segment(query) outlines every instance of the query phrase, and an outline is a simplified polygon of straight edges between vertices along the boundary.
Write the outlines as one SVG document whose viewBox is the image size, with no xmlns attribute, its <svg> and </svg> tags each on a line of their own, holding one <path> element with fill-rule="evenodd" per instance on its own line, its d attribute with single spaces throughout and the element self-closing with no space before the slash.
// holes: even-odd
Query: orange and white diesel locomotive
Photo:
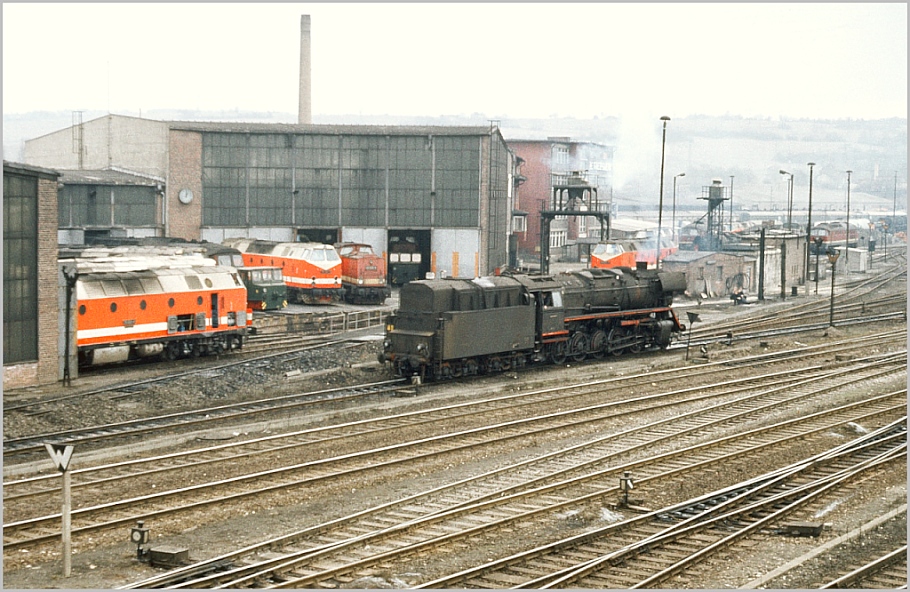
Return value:
<svg viewBox="0 0 910 592">
<path fill-rule="evenodd" d="M 59 263 L 65 276 L 74 277 L 76 344 L 81 365 L 98 365 L 160 355 L 166 359 L 213 354 L 242 347 L 248 325 L 247 296 L 245 287 L 234 268 L 216 265 L 214 261 L 200 256 L 126 256 L 60 259 Z"/>
<path fill-rule="evenodd" d="M 332 245 L 308 242 L 278 242 L 245 238 L 230 238 L 223 241 L 223 245 L 237 249 L 242 253 L 245 266 L 272 266 L 281 268 L 290 300 L 307 304 L 320 304 L 336 302 L 342 300 L 342 262 L 336 250 Z"/>
</svg>

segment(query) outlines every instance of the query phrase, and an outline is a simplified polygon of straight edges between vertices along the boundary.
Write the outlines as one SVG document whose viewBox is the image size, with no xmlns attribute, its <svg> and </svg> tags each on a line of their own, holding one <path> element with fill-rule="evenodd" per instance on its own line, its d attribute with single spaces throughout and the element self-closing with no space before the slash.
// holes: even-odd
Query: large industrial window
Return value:
<svg viewBox="0 0 910 592">
<path fill-rule="evenodd" d="M 296 187 L 298 192 L 295 198 L 295 218 L 297 226 L 317 227 L 322 226 L 338 226 L 339 218 L 339 182 L 338 178 L 339 156 L 339 140 L 338 136 L 316 135 L 295 136 L 294 142 L 295 148 Z"/>
<path fill-rule="evenodd" d="M 430 195 L 432 184 L 432 139 L 426 136 L 390 138 L 389 162 L 389 224 L 393 226 L 408 227 L 427 227 L 431 225 L 431 214 L 432 204 Z M 444 225 L 437 217 L 436 225 Z M 439 201 L 438 190 L 435 199 Z M 437 164 L 440 159 L 437 153 Z"/>
<path fill-rule="evenodd" d="M 108 227 L 112 225 L 111 214 L 111 203 L 110 186 L 83 185 L 65 185 L 60 199 L 61 205 L 58 209 L 59 224 L 64 227 L 102 226 Z"/>
<path fill-rule="evenodd" d="M 385 226 L 385 196 L 386 170 L 388 166 L 388 142 L 385 137 L 373 136 L 349 136 L 342 139 L 341 148 L 341 180 L 343 224 L 357 226 Z"/>
<path fill-rule="evenodd" d="M 437 195 L 436 222 L 440 226 L 459 227 L 479 227 L 480 156 L 480 143 L 477 137 L 455 137 L 436 137 L 436 161 L 437 165 L 436 182 Z"/>
<path fill-rule="evenodd" d="M 202 146 L 203 172 L 202 176 L 204 200 L 202 218 L 203 225 L 220 226 L 248 226 L 247 205 L 247 165 L 248 159 L 247 134 L 215 133 L 203 133 Z"/>
<path fill-rule="evenodd" d="M 290 164 L 293 138 L 285 134 L 252 134 L 249 139 L 249 224 L 255 226 L 286 226 L 292 224 L 291 208 L 292 192 L 292 185 Z"/>
<path fill-rule="evenodd" d="M 37 267 L 38 236 L 37 219 L 38 179 L 4 173 L 3 195 L 3 365 L 38 360 L 38 313 L 37 309 L 38 293 L 38 271 Z"/>
<path fill-rule="evenodd" d="M 113 209 L 114 225 L 133 226 L 153 226 L 157 223 L 156 208 L 156 188 L 151 186 L 117 186 L 112 188 L 105 188 L 112 190 L 114 194 L 114 204 Z"/>
<path fill-rule="evenodd" d="M 430 225 L 475 228 L 480 226 L 479 213 L 481 167 L 502 167 L 499 157 L 495 163 L 480 163 L 480 141 L 477 136 L 415 136 L 203 133 L 203 224 L 210 226 L 277 226 L 318 227 L 363 226 L 426 227 Z M 435 152 L 435 196 L 433 194 Z"/>
</svg>

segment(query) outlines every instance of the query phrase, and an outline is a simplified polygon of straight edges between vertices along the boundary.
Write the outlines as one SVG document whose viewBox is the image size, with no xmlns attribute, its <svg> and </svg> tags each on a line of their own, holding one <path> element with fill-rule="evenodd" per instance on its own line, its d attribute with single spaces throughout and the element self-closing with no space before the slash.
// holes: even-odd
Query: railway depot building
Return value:
<svg viewBox="0 0 910 592">
<path fill-rule="evenodd" d="M 398 252 L 419 266 L 420 278 L 430 271 L 442 276 L 469 277 L 490 274 L 508 262 L 515 158 L 496 126 L 370 126 L 159 121 L 115 115 L 109 115 L 25 142 L 26 162 L 63 171 L 74 187 L 65 190 L 60 213 L 61 242 L 78 242 L 80 229 L 87 229 L 91 236 L 164 236 L 219 242 L 226 238 L 243 237 L 280 241 L 365 242 L 388 257 Z M 85 179 L 101 171 L 109 173 L 93 185 Z"/>
</svg>

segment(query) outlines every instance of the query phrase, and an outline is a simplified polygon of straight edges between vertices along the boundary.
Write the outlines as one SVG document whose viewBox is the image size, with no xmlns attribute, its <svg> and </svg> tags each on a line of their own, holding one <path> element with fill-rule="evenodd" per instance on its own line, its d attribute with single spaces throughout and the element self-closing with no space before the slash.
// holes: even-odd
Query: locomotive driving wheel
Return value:
<svg viewBox="0 0 910 592">
<path fill-rule="evenodd" d="M 620 356 L 623 352 L 623 347 L 622 343 L 625 337 L 624 332 L 621 328 L 616 327 L 611 329 L 606 339 L 606 351 L 614 356 Z"/>
<path fill-rule="evenodd" d="M 553 343 L 548 346 L 548 358 L 551 363 L 558 365 L 565 363 L 567 354 L 567 348 L 565 340 L 559 342 Z"/>
<path fill-rule="evenodd" d="M 173 361 L 177 359 L 180 355 L 180 347 L 178 342 L 172 341 L 167 343 L 162 354 L 165 359 L 169 361 Z"/>
<path fill-rule="evenodd" d="M 607 341 L 607 334 L 602 330 L 598 329 L 591 335 L 590 349 L 592 357 L 596 359 L 602 359 L 606 353 Z"/>
<path fill-rule="evenodd" d="M 636 354 L 641 352 L 644 346 L 644 338 L 640 331 L 635 331 L 632 337 L 632 342 L 629 346 L 630 352 Z"/>
<path fill-rule="evenodd" d="M 568 343 L 568 355 L 573 361 L 578 362 L 583 361 L 587 354 L 587 339 L 584 333 L 578 332 L 571 337 Z"/>
</svg>

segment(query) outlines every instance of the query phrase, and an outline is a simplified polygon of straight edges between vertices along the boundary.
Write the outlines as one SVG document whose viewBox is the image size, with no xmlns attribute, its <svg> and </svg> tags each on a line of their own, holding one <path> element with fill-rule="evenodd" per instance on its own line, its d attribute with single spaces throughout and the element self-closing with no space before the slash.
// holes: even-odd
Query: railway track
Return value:
<svg viewBox="0 0 910 592">
<path fill-rule="evenodd" d="M 595 459 L 601 459 L 605 456 L 603 450 L 598 448 L 598 446 L 616 446 L 617 440 L 631 444 L 633 437 L 631 433 L 625 434 L 607 436 L 595 443 L 590 445 L 591 449 L 599 449 L 596 453 L 591 453 Z M 660 440 L 653 431 L 650 432 L 643 428 L 643 432 L 640 438 L 639 446 L 644 447 L 648 447 L 653 446 L 655 441 Z M 497 499 L 503 495 L 503 493 L 511 488 L 498 481 L 493 487 L 493 493 L 486 494 L 492 499 Z M 652 427 L 651 429 L 666 430 L 673 432 L 673 428 L 668 430 L 668 425 L 679 426 L 683 423 L 679 418 L 665 420 L 661 426 Z M 688 427 L 696 433 L 701 430 L 706 429 L 705 424 L 699 424 L 695 418 L 700 414 L 693 412 L 693 417 L 687 419 L 701 426 L 699 427 Z M 301 536 L 306 540 L 312 540 L 321 533 L 317 530 L 311 531 Z M 569 456 L 581 454 L 581 450 L 570 450 L 571 454 L 567 452 L 554 455 L 561 459 L 567 455 Z M 379 519 L 375 517 L 370 517 L 366 519 L 367 523 L 373 522 L 388 523 L 389 518 Z M 899 401 L 898 408 L 900 410 L 900 404 L 905 398 L 905 394 L 898 393 L 894 395 Z M 483 495 L 477 494 L 473 494 L 470 498 L 476 504 L 478 499 L 483 500 Z M 390 510 L 394 516 L 399 516 L 402 511 L 401 508 Z M 768 404 L 768 409 L 781 405 L 780 401 Z M 415 500 L 409 498 L 406 502 L 405 506 L 411 506 L 415 504 Z M 732 421 L 729 417 L 726 420 L 718 418 L 717 422 Z M 442 503 L 437 501 L 433 506 L 437 507 Z M 747 411 L 741 411 L 746 415 L 753 412 Z M 513 468 L 510 467 L 510 470 L 506 470 L 504 474 L 508 474 Z M 364 526 L 360 526 L 360 532 L 363 532 Z M 586 462 L 580 462 L 581 466 L 585 466 Z M 370 546 L 376 547 L 375 541 Z M 577 456 L 574 462 L 579 463 Z M 598 462 L 595 460 L 590 460 L 587 462 Z M 781 387 L 784 390 L 791 387 Z M 533 467 L 527 470 L 535 471 Z M 685 433 L 681 426 L 679 429 Z M 569 461 L 560 460 L 560 462 L 567 462 Z M 563 474 L 560 478 L 566 478 Z M 840 379 L 834 381 L 838 383 Z M 580 448 L 589 448 L 588 446 Z M 679 435 L 675 437 L 683 437 Z M 705 419 L 702 421 L 709 421 Z M 488 488 L 492 486 L 487 485 Z"/>
<path fill-rule="evenodd" d="M 489 582 L 509 582 L 514 588 L 641 588 L 658 587 L 688 571 L 705 559 L 746 538 L 786 530 L 783 521 L 824 503 L 827 495 L 844 488 L 855 488 L 869 473 L 903 463 L 906 452 L 906 418 L 873 433 L 830 451 L 765 475 L 592 532 L 513 556 L 501 561 L 424 584 L 421 588 L 454 586 L 489 587 Z M 505 568 L 520 576 L 506 578 Z M 688 578 L 676 582 L 686 584 Z"/>
<path fill-rule="evenodd" d="M 159 383 L 182 379 L 201 377 L 228 370 L 235 370 L 244 366 L 254 366 L 263 362 L 279 363 L 283 361 L 297 359 L 309 352 L 332 347 L 348 347 L 364 343 L 342 338 L 323 339 L 305 338 L 298 343 L 294 338 L 285 335 L 277 341 L 293 345 L 289 347 L 277 347 L 271 341 L 263 350 L 271 353 L 253 356 L 245 355 L 251 352 L 236 352 L 226 355 L 227 361 L 212 363 L 211 358 L 202 358 L 183 360 L 164 364 L 165 371 L 161 372 L 162 363 L 153 365 L 157 369 L 154 376 L 132 380 L 119 381 L 97 388 L 76 388 L 74 392 L 46 397 L 31 397 L 26 394 L 14 393 L 4 401 L 4 413 L 20 412 L 32 414 L 42 414 L 58 412 L 54 405 L 92 396 L 113 393 L 124 395 L 134 392 L 140 392 L 144 389 Z M 142 364 L 143 368 L 149 364 Z"/>
<path fill-rule="evenodd" d="M 710 326 L 692 328 L 690 338 L 699 343 L 729 339 L 729 334 L 736 335 L 738 339 L 748 338 L 746 334 L 754 334 L 797 324 L 812 329 L 827 326 L 831 316 L 830 299 L 823 296 L 803 302 L 791 303 L 783 311 L 779 308 L 772 311 L 759 309 L 755 314 L 739 316 L 728 322 L 714 323 Z M 880 291 L 887 286 L 906 280 L 906 260 L 899 264 L 845 286 L 835 296 L 834 319 L 836 325 L 863 322 L 863 317 L 874 313 L 886 319 L 885 315 L 906 316 L 906 293 L 880 295 Z"/>
<path fill-rule="evenodd" d="M 146 423 L 141 421 L 101 426 L 54 435 L 69 442 L 78 442 L 80 437 L 88 441 L 96 434 L 101 441 L 123 434 L 137 435 L 173 427 L 250 415 L 270 410 L 269 404 L 284 410 L 326 403 L 336 404 L 365 397 L 399 392 L 399 380 L 360 385 L 349 390 L 341 388 L 267 399 L 252 408 L 246 404 L 226 406 L 183 414 L 172 414 Z M 798 358 L 804 366 L 810 359 L 827 360 L 834 355 L 844 356 L 857 351 L 865 351 L 869 344 L 877 344 L 901 338 L 902 332 L 890 332 L 818 346 L 763 354 L 694 368 L 671 369 L 618 378 L 598 380 L 587 385 L 586 389 L 598 389 L 600 396 L 608 389 L 634 390 L 642 387 L 696 378 L 707 382 L 712 376 L 727 374 L 732 365 L 742 371 Z M 96 481 L 106 481 L 111 478 L 103 473 L 145 474 L 142 465 L 155 465 L 154 473 L 161 474 L 170 463 L 181 466 L 214 463 L 231 457 L 226 455 L 247 456 L 251 454 L 264 454 L 272 450 L 285 450 L 296 446 L 287 442 L 299 441 L 301 445 L 309 445 L 312 439 L 305 436 L 310 430 L 279 436 L 272 436 L 110 465 L 110 467 L 80 469 L 73 473 L 78 476 L 77 487 L 87 486 Z M 329 429 L 345 431 L 348 435 L 368 431 L 399 430 L 405 423 L 424 425 L 446 419 L 450 416 L 465 417 L 471 414 L 489 413 L 501 417 L 521 406 L 549 401 L 581 387 L 571 386 L 544 390 L 536 397 L 531 393 L 499 397 L 435 409 L 422 410 L 378 420 L 344 423 L 334 428 L 318 428 L 312 431 L 325 441 Z M 4 483 L 4 501 L 9 501 L 55 490 L 56 473 L 48 468 L 43 474 L 18 480 L 7 479 Z M 46 434 L 34 436 L 30 439 L 39 444 L 53 437 Z M 8 467 L 15 467 L 11 453 L 6 459 Z M 586 395 L 584 390 L 569 399 Z M 204 463 L 192 459 L 205 456 Z"/>
<path fill-rule="evenodd" d="M 313 448 L 313 442 L 333 442 L 336 447 L 339 436 L 332 436 L 332 429 L 350 439 L 358 432 L 381 438 L 390 431 L 400 435 L 408 422 L 412 426 L 441 425 L 446 414 L 461 423 L 469 415 L 482 418 L 516 409 L 519 402 L 524 399 L 524 406 L 532 410 L 535 404 L 558 397 L 577 398 L 579 394 L 563 395 L 564 389 L 547 389 L 539 393 L 525 393 L 519 396 L 494 397 L 490 400 L 446 407 L 436 411 L 424 410 L 369 422 L 355 422 L 295 433 L 284 436 L 257 439 L 244 443 L 205 448 L 201 450 L 75 471 L 77 490 L 83 487 L 92 493 L 101 485 L 108 485 L 118 492 L 124 491 L 124 487 L 115 481 L 124 479 L 142 490 L 142 475 L 153 483 L 162 481 L 162 474 L 168 470 L 195 472 L 205 465 L 235 466 L 238 458 L 259 457 L 259 463 L 267 454 L 287 451 L 292 448 L 302 449 Z M 524 437 L 531 433 L 564 428 L 568 424 L 582 425 L 612 417 L 617 406 L 625 407 L 619 414 L 626 415 L 635 408 L 646 410 L 662 399 L 665 404 L 702 404 L 706 398 L 719 396 L 716 391 L 731 397 L 741 390 L 755 390 L 755 384 L 769 385 L 773 379 L 767 375 L 748 377 L 738 381 L 723 381 L 714 386 L 715 395 L 699 394 L 687 402 L 685 398 L 692 389 L 666 395 L 640 397 L 638 401 L 623 400 L 622 395 L 638 382 L 642 386 L 678 380 L 685 372 L 670 370 L 659 376 L 651 372 L 637 377 L 598 381 L 586 387 L 601 399 L 609 385 L 617 391 L 621 402 L 590 407 L 579 401 L 580 409 L 565 412 L 552 419 L 553 427 L 540 427 L 530 430 L 526 427 L 548 420 L 534 416 L 517 420 L 510 426 L 508 422 L 460 433 L 454 431 L 454 436 L 469 440 L 485 433 L 495 433 L 498 439 Z M 49 475 L 4 482 L 5 516 L 14 518 L 22 504 L 30 512 L 46 507 L 56 490 L 56 481 Z M 56 516 L 50 515 L 35 521 L 26 520 L 9 524 L 5 529 L 11 547 L 47 540 L 46 536 L 13 543 L 15 529 L 38 527 L 41 522 L 52 524 Z M 813 374 L 823 377 L 831 373 L 811 366 L 801 372 L 787 372 L 787 378 L 773 377 L 782 390 L 796 381 L 814 381 Z M 259 478 L 273 477 L 282 471 L 233 476 L 219 485 L 248 483 Z M 758 356 L 742 363 L 761 367 L 781 355 Z M 185 497 L 188 491 L 204 491 L 207 487 L 218 485 L 210 483 L 171 492 L 170 496 Z M 110 503 L 133 509 L 140 502 L 151 502 L 150 497 L 142 496 L 136 499 Z M 103 503 L 100 508 L 78 510 L 77 515 L 111 511 L 114 506 Z M 331 459 L 289 468 L 290 472 L 323 464 L 332 465 Z M 377 459 L 371 459 L 371 450 L 356 453 L 370 466 L 377 465 Z M 403 451 L 423 445 L 432 439 L 402 444 Z M 722 375 L 728 373 L 729 365 L 719 364 L 713 371 Z M 694 370 L 705 376 L 712 374 L 710 369 L 701 368 Z M 45 495 L 45 504 L 37 503 L 36 496 Z M 905 354 L 896 354 L 898 368 Z M 133 514 L 124 520 L 129 521 L 138 518 Z M 841 369 L 834 371 L 839 374 L 850 373 Z M 442 448 L 428 454 L 442 454 Z M 169 497 L 167 492 L 154 497 Z M 427 456 L 428 452 L 422 452 L 416 457 Z M 850 344 L 851 349 L 864 344 Z M 506 435 L 505 428 L 512 430 Z M 469 442 L 466 446 L 478 445 Z"/>
<path fill-rule="evenodd" d="M 282 413 L 328 403 L 335 404 L 400 390 L 405 382 L 401 378 L 384 381 L 280 396 L 168 414 L 122 422 L 87 427 L 78 429 L 32 435 L 4 440 L 4 464 L 8 466 L 20 462 L 31 462 L 35 455 L 40 455 L 44 449 L 44 442 L 65 442 L 69 444 L 92 445 L 117 438 L 132 438 L 146 437 L 151 433 L 202 425 L 211 426 L 218 422 L 245 420 L 264 414 Z"/>
<path fill-rule="evenodd" d="M 845 574 L 820 586 L 819 589 L 907 589 L 907 545 L 905 544 L 869 562 L 859 566 Z"/>
<path fill-rule="evenodd" d="M 519 485 L 514 483 L 469 499 L 463 492 L 447 506 L 441 506 L 438 492 L 431 492 L 434 502 L 426 505 L 422 516 L 414 516 L 421 496 L 413 496 L 402 503 L 380 509 L 385 516 L 370 512 L 268 542 L 257 548 L 250 548 L 134 584 L 128 587 L 274 587 L 344 586 L 377 564 L 387 565 L 409 555 L 429 553 L 444 545 L 453 546 L 466 539 L 475 541 L 500 529 L 520 530 L 524 524 L 533 528 L 535 517 L 545 517 L 574 506 L 618 497 L 617 487 L 607 487 L 605 475 L 618 473 L 623 467 L 595 470 L 596 461 L 588 461 L 568 471 L 564 468 L 545 479 L 539 476 Z M 646 466 L 653 474 L 636 482 L 643 485 L 651 481 L 651 489 L 663 489 L 685 475 L 692 478 L 711 467 L 749 462 L 747 458 L 763 448 L 776 449 L 786 442 L 816 436 L 837 423 L 834 416 L 846 410 L 833 410 L 809 419 L 796 419 L 750 433 L 750 445 L 745 445 L 747 438 L 736 436 L 638 460 L 636 471 Z M 856 419 L 901 413 L 900 404 L 859 412 L 860 405 L 854 407 L 850 415 Z M 464 574 L 436 583 L 446 587 L 489 587 L 460 579 Z M 699 450 L 701 461 L 687 467 L 684 458 Z M 310 548 L 282 554 L 278 552 L 281 547 L 300 548 L 306 543 Z M 567 479 L 569 473 L 586 471 L 585 475 Z M 256 551 L 271 558 L 254 559 Z M 341 530 L 333 538 L 326 529 Z M 503 579 L 490 587 L 502 588 Z"/>
</svg>

